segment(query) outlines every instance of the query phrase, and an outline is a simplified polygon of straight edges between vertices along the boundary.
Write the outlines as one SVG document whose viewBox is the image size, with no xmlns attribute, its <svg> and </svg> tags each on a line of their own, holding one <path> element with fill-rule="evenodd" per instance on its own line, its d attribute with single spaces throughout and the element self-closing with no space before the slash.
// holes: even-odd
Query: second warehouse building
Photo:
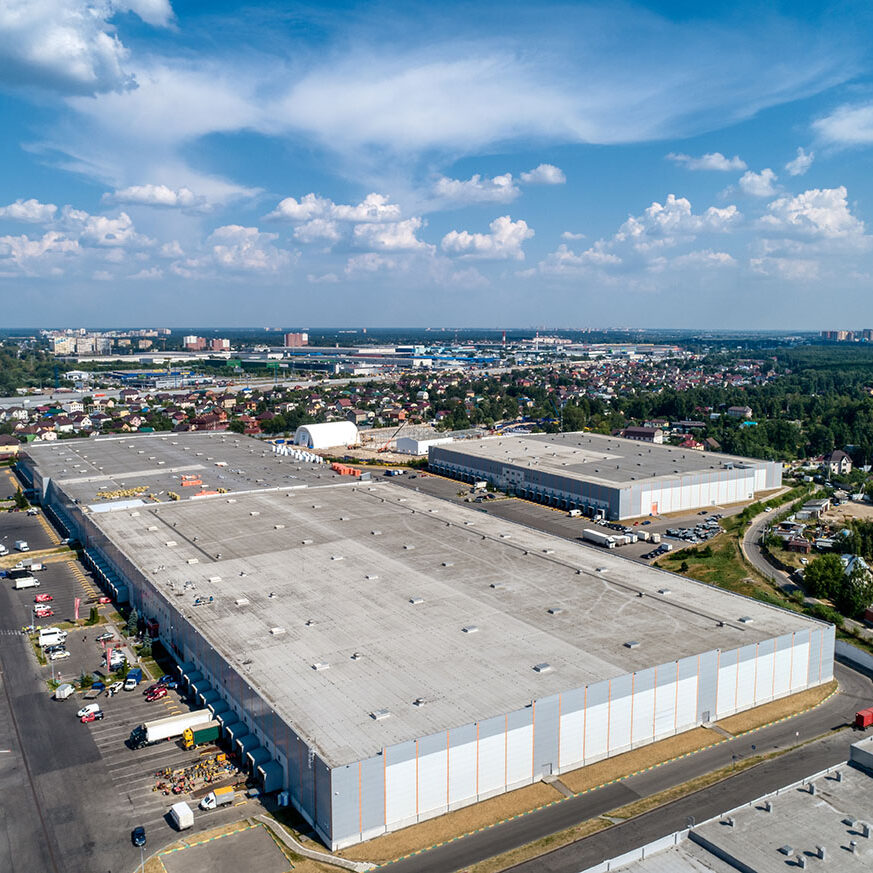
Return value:
<svg viewBox="0 0 873 873">
<path fill-rule="evenodd" d="M 579 509 L 614 520 L 707 508 L 751 500 L 757 493 L 781 487 L 782 463 L 691 450 L 584 432 L 493 437 L 429 448 L 429 470 L 469 482 L 484 480 L 511 494 L 564 509 Z"/>
</svg>

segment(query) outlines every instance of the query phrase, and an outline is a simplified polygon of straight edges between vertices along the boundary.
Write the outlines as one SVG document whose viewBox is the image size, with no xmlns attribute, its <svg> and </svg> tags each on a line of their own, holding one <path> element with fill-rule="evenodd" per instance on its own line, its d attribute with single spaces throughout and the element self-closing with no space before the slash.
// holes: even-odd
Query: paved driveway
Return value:
<svg viewBox="0 0 873 873">
<path fill-rule="evenodd" d="M 248 870 L 260 873 L 286 873 L 293 868 L 264 826 L 247 826 L 241 830 L 197 843 L 184 848 L 160 854 L 159 858 L 167 873 L 237 873 Z"/>
</svg>

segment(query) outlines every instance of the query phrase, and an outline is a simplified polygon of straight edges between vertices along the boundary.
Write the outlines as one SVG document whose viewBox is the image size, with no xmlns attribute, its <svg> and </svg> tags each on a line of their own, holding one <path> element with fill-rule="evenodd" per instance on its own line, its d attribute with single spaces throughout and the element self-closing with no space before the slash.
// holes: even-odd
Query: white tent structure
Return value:
<svg viewBox="0 0 873 873">
<path fill-rule="evenodd" d="M 357 426 L 353 422 L 343 421 L 336 421 L 323 423 L 304 425 L 297 428 L 294 438 L 294 444 L 310 449 L 318 449 L 359 444 L 360 440 Z"/>
</svg>

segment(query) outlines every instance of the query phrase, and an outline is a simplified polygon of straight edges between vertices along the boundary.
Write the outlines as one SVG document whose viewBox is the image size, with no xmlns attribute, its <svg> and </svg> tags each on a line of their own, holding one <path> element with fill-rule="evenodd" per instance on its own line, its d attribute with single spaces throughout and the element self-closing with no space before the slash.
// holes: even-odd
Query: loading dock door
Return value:
<svg viewBox="0 0 873 873">
<path fill-rule="evenodd" d="M 261 783 L 262 789 L 265 793 L 269 793 L 281 790 L 283 787 L 284 776 L 283 769 L 278 762 L 271 760 L 258 766 L 257 770 Z"/>
</svg>

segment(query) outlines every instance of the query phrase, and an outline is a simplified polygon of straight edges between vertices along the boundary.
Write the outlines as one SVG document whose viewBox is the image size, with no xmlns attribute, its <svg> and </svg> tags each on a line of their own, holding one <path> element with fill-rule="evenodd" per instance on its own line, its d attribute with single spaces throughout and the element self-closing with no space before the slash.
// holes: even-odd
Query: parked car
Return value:
<svg viewBox="0 0 873 873">
<path fill-rule="evenodd" d="M 151 693 L 147 694 L 145 698 L 147 702 L 152 702 L 167 696 L 168 691 L 164 686 L 160 686 Z"/>
<path fill-rule="evenodd" d="M 145 827 L 140 826 L 133 829 L 131 833 L 131 839 L 134 846 L 138 847 L 142 847 L 146 845 L 146 836 Z"/>
<path fill-rule="evenodd" d="M 53 595 L 46 593 L 42 593 L 35 595 L 35 603 L 47 603 L 53 601 Z"/>
<path fill-rule="evenodd" d="M 49 617 L 54 615 L 54 610 L 50 607 L 46 607 L 40 608 L 35 608 L 34 613 L 39 618 L 44 618 Z"/>
<path fill-rule="evenodd" d="M 115 638 L 115 634 L 111 632 L 104 632 L 97 636 L 96 639 L 97 643 L 111 640 Z"/>
<path fill-rule="evenodd" d="M 65 650 L 53 652 L 49 657 L 52 661 L 64 659 L 70 657 L 70 652 Z"/>
<path fill-rule="evenodd" d="M 102 720 L 104 717 L 104 712 L 101 710 L 97 710 L 97 711 L 89 713 L 80 718 L 81 723 L 89 723 L 98 720 Z"/>
<path fill-rule="evenodd" d="M 64 643 L 57 643 L 59 644 L 52 645 L 45 648 L 44 651 L 46 655 L 50 655 L 55 652 L 66 651 L 66 647 Z"/>
<path fill-rule="evenodd" d="M 122 690 L 124 686 L 124 682 L 118 681 L 108 686 L 106 692 L 107 696 L 111 696 L 117 693 Z"/>
<path fill-rule="evenodd" d="M 81 718 L 90 713 L 100 711 L 101 707 L 99 703 L 89 703 L 82 707 L 77 713 L 77 717 Z"/>
<path fill-rule="evenodd" d="M 97 599 L 97 603 L 103 605 L 111 603 L 111 598 L 107 596 L 102 596 Z"/>
</svg>

